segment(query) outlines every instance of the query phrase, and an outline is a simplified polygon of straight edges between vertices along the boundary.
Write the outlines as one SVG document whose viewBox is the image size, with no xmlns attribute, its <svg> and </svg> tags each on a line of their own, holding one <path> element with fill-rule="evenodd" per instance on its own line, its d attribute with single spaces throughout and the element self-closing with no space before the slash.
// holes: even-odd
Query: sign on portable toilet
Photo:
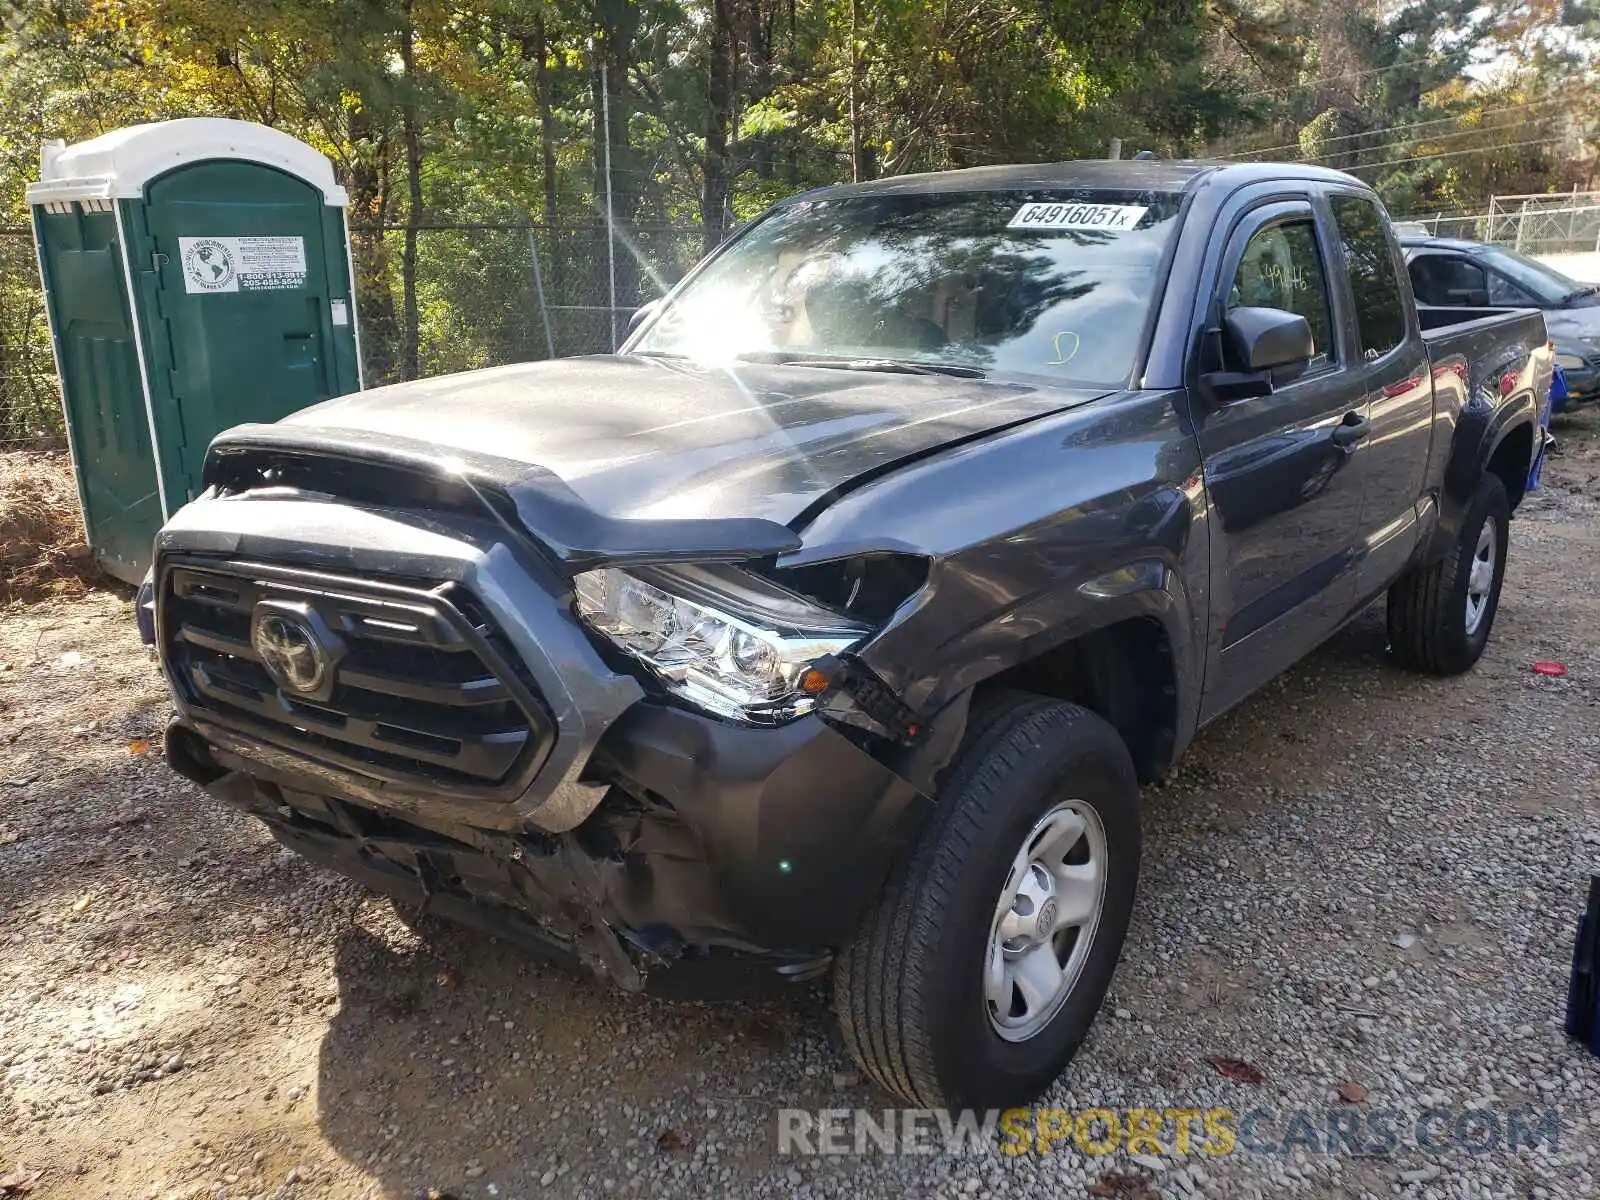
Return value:
<svg viewBox="0 0 1600 1200">
<path fill-rule="evenodd" d="M 239 423 L 272 421 L 322 400 L 361 388 L 360 356 L 344 194 L 325 155 L 280 131 L 247 122 L 195 118 L 132 126 L 78 144 L 48 143 L 41 153 L 41 177 L 27 191 L 88 542 L 107 572 L 134 583 L 144 574 L 159 525 L 200 490 L 204 453 L 214 434 Z"/>
</svg>

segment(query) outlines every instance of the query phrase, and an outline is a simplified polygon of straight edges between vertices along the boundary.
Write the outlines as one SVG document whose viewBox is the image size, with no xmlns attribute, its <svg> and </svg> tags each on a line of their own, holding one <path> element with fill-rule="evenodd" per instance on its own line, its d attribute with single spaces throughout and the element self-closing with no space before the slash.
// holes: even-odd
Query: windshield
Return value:
<svg viewBox="0 0 1600 1200">
<path fill-rule="evenodd" d="M 900 363 L 971 372 L 1041 375 L 1073 383 L 1118 386 L 1128 378 L 1153 300 L 1163 252 L 1176 227 L 1180 196 L 1170 193 L 1068 190 L 1028 190 L 906 195 L 869 195 L 798 202 L 777 210 L 712 261 L 629 349 L 716 362 L 750 358 L 784 361 Z"/>
<path fill-rule="evenodd" d="M 1548 266 L 1515 251 L 1495 246 L 1483 246 L 1481 254 L 1485 262 L 1542 301 L 1556 303 L 1585 291 L 1584 285 Z"/>
</svg>

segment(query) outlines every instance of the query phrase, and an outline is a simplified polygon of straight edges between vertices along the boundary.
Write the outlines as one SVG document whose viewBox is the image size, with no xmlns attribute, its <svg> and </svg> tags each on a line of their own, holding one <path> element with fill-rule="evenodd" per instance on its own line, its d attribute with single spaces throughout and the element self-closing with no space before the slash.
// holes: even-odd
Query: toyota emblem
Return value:
<svg viewBox="0 0 1600 1200">
<path fill-rule="evenodd" d="M 303 695 L 312 695 L 321 690 L 327 681 L 332 664 L 329 649 L 321 641 L 311 623 L 290 610 L 263 607 L 257 609 L 252 624 L 251 643 L 262 664 L 274 680 L 286 690 Z"/>
<path fill-rule="evenodd" d="M 1046 901 L 1040 909 L 1036 920 L 1035 937 L 1037 941 L 1042 942 L 1050 938 L 1053 933 L 1059 910 L 1057 900 L 1052 897 Z"/>
</svg>

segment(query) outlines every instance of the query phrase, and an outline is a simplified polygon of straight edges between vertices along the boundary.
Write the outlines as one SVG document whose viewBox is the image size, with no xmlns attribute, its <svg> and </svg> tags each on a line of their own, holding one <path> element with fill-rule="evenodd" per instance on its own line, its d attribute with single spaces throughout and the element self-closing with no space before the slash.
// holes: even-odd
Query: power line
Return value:
<svg viewBox="0 0 1600 1200">
<path fill-rule="evenodd" d="M 1426 144 L 1457 138 L 1476 136 L 1489 136 L 1512 130 L 1530 131 L 1542 121 L 1536 118 L 1527 122 L 1506 121 L 1494 126 L 1436 133 L 1414 138 L 1401 138 L 1376 146 L 1345 149 L 1298 160 L 1310 163 L 1322 163 L 1345 155 L 1384 154 L 1419 143 Z"/>
<path fill-rule="evenodd" d="M 1544 100 L 1534 101 L 1454 114 L 1449 116 L 1411 122 L 1323 139 L 1324 143 L 1338 142 L 1459 121 L 1469 116 L 1487 116 L 1515 110 L 1520 111 L 1549 105 L 1569 103 L 1568 97 L 1551 97 Z M 1301 147 L 1297 142 L 1235 152 L 1216 157 L 1231 160 L 1239 160 L 1248 155 L 1268 154 L 1281 150 L 1297 150 Z"/>
<path fill-rule="evenodd" d="M 1254 92 L 1245 93 L 1242 98 L 1249 99 L 1296 89 L 1309 88 L 1340 81 L 1384 74 L 1401 69 L 1423 69 L 1431 65 L 1431 60 L 1424 59 L 1394 63 L 1390 65 L 1318 78 L 1310 83 L 1301 82 L 1272 85 Z"/>
<path fill-rule="evenodd" d="M 1375 163 L 1362 164 L 1344 169 L 1351 172 L 1459 156 L 1477 154 L 1535 146 L 1541 146 L 1559 143 L 1565 139 L 1561 136 L 1548 138 L 1470 148 L 1433 154 L 1421 155 Z"/>
<path fill-rule="evenodd" d="M 1461 137 L 1493 135 L 1522 127 L 1520 122 L 1508 121 L 1494 126 L 1435 133 L 1415 139 L 1400 138 L 1378 146 L 1347 148 L 1316 156 L 1295 158 L 1289 161 L 1317 164 L 1346 155 L 1384 153 L 1409 145 L 1414 141 L 1433 142 Z M 1422 155 L 1338 168 L 1344 170 L 1356 170 L 1385 165 L 1389 162 L 1418 161 L 1436 157 L 1449 157 L 1455 154 L 1492 150 L 1499 147 L 1492 145 L 1465 150 Z M 1548 115 L 1534 120 L 1531 124 L 1550 120 Z M 1564 140 L 1559 136 L 1543 139 L 1549 142 Z"/>
<path fill-rule="evenodd" d="M 1502 143 L 1358 164 L 1337 169 L 1350 172 L 1406 163 L 1478 153 L 1488 153 L 1497 150 L 1523 146 L 1552 144 L 1565 140 L 1563 135 L 1511 143 Z M 1328 158 L 1338 157 L 1338 153 L 1382 153 L 1407 145 L 1409 139 L 1401 139 L 1376 147 L 1363 148 L 1310 158 L 1298 158 L 1290 161 L 1315 165 Z M 1489 129 L 1474 129 L 1434 135 L 1433 140 L 1470 135 L 1493 135 L 1517 128 L 1517 123 L 1507 122 Z"/>
<path fill-rule="evenodd" d="M 1362 164 L 1346 169 L 1350 172 L 1431 160 L 1536 146 L 1542 146 L 1560 143 L 1565 139 L 1559 136 L 1457 150 L 1434 154 L 1418 155 L 1375 163 Z"/>
</svg>

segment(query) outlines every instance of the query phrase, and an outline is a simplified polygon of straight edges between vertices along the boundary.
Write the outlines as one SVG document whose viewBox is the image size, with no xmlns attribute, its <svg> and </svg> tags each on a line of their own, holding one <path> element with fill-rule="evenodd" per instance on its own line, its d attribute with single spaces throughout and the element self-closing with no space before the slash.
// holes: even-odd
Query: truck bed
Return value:
<svg viewBox="0 0 1600 1200">
<path fill-rule="evenodd" d="M 1553 360 L 1548 353 L 1536 352 L 1530 356 L 1528 348 L 1531 344 L 1542 348 L 1547 340 L 1543 313 L 1535 309 L 1497 308 L 1463 308 L 1417 305 L 1417 312 L 1430 357 L 1436 369 L 1457 361 L 1465 366 L 1470 395 L 1486 382 L 1512 370 L 1519 376 L 1526 370 L 1542 371 L 1546 378 L 1535 386 L 1535 395 L 1548 395 L 1548 376 Z"/>
</svg>

